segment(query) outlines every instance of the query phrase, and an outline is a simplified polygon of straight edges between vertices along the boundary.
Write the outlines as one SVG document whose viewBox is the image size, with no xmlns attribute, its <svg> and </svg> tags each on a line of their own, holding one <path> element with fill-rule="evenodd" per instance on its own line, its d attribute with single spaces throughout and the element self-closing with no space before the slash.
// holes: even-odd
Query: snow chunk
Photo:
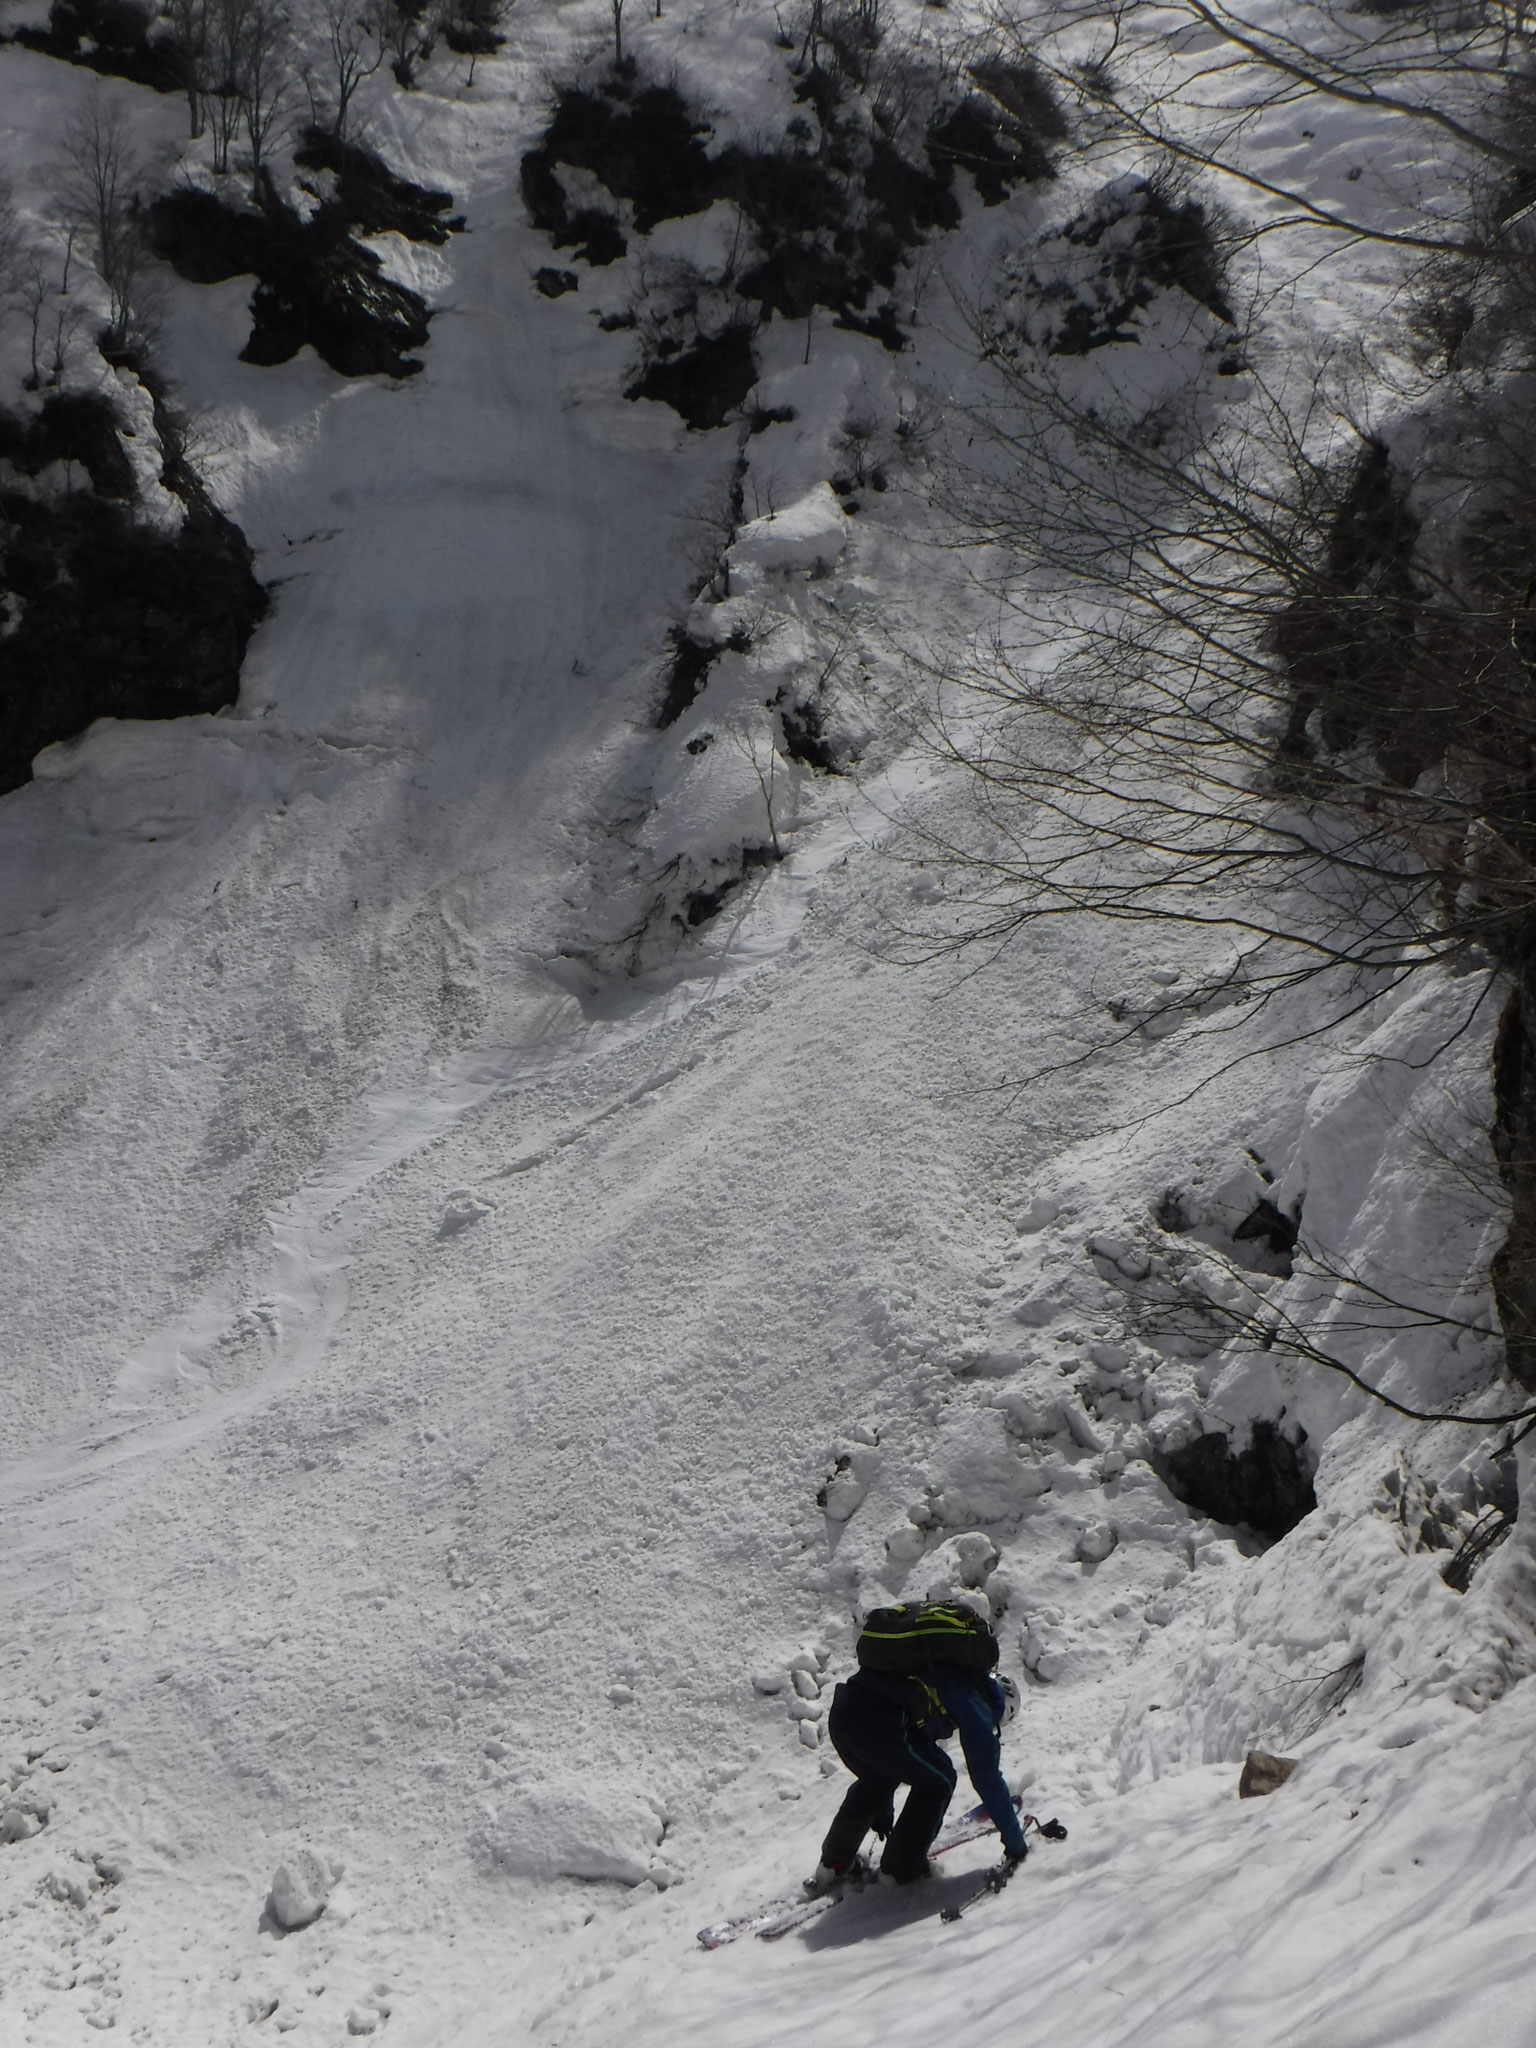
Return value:
<svg viewBox="0 0 1536 2048">
<path fill-rule="evenodd" d="M 588 1776 L 578 1786 L 520 1786 L 481 1831 L 480 1844 L 493 1861 L 513 1874 L 547 1880 L 557 1875 L 638 1885 L 652 1875 L 656 1852 L 664 1835 L 664 1822 L 656 1801 L 638 1792 L 628 1779 L 594 1779 Z"/>
<path fill-rule="evenodd" d="M 296 1931 L 315 1922 L 324 1911 L 341 1870 L 311 1849 L 299 1850 L 290 1860 L 279 1866 L 273 1878 L 267 1902 L 268 1911 L 280 1927 L 287 1931 Z"/>
<path fill-rule="evenodd" d="M 925 1597 L 934 1600 L 950 1599 L 963 1592 L 980 1590 L 999 1561 L 999 1552 L 992 1539 L 980 1531 L 969 1531 L 948 1538 L 931 1553 L 925 1567 L 929 1574 Z"/>
<path fill-rule="evenodd" d="M 828 484 L 822 482 L 788 508 L 745 524 L 727 555 L 732 574 L 763 574 L 810 570 L 834 562 L 847 544 L 849 524 Z"/>
<path fill-rule="evenodd" d="M 1016 1229 L 1019 1235 L 1035 1234 L 1055 1221 L 1060 1212 L 1058 1202 L 1048 1195 L 1035 1193 L 1023 1206 L 1016 1220 Z"/>
<path fill-rule="evenodd" d="M 27 1840 L 42 1831 L 44 1820 L 21 1806 L 12 1804 L 0 1809 L 0 1843 L 11 1844 Z"/>
<path fill-rule="evenodd" d="M 1116 1547 L 1118 1540 L 1117 1532 L 1112 1524 L 1100 1521 L 1091 1524 L 1082 1531 L 1077 1543 L 1076 1556 L 1082 1562 L 1096 1564 L 1104 1561 Z"/>
</svg>

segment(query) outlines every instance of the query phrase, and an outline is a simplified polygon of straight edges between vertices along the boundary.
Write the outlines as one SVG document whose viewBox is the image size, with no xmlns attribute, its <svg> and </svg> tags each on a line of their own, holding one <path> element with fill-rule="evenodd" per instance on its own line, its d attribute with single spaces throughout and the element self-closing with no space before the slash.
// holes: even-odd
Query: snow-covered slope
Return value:
<svg viewBox="0 0 1536 2048">
<path fill-rule="evenodd" d="M 1522 2042 L 1531 1908 L 1533 1564 L 1528 1516 L 1459 1595 L 1400 1505 L 1430 1478 L 1448 1515 L 1486 1497 L 1477 1433 L 1393 1422 L 1309 1368 L 1149 1336 L 1125 1293 L 1184 1245 L 1222 1245 L 1259 1198 L 1297 1198 L 1339 1258 L 1414 1279 L 1473 1324 L 1498 1219 L 1465 1170 L 1486 1112 L 1487 1029 L 1445 1043 L 1465 990 L 1430 982 L 1335 1038 L 1240 1065 L 1199 1014 L 1084 1060 L 1092 1021 L 1192 971 L 1132 929 L 1044 925 L 981 972 L 888 963 L 945 883 L 906 826 L 964 829 L 966 787 L 910 741 L 901 653 L 977 603 L 950 554 L 929 548 L 921 458 L 849 516 L 826 488 L 850 417 L 892 435 L 920 392 L 953 390 L 963 361 L 936 289 L 911 351 L 777 321 L 762 336 L 760 402 L 795 414 L 750 437 L 727 618 L 687 617 L 718 640 L 753 622 L 683 721 L 654 729 L 666 629 L 689 607 L 699 510 L 719 502 L 741 438 L 622 398 L 628 343 L 591 319 L 619 272 L 549 302 L 529 282 L 550 249 L 526 222 L 517 167 L 593 23 L 574 7 L 515 20 L 473 89 L 440 57 L 415 95 L 370 87 L 370 138 L 391 164 L 452 189 L 470 228 L 439 251 L 380 238 L 438 309 L 423 375 L 399 384 L 237 364 L 248 285 L 174 288 L 164 348 L 221 497 L 277 588 L 231 715 L 93 728 L 0 803 L 6 1025 L 3 1675 L 0 2030 L 44 2048 L 109 2028 L 170 2048 L 264 2038 L 432 2043 L 924 2042 L 963 2013 L 974 2038 L 1077 2044 Z M 937 1922 L 949 1878 L 918 1902 L 850 1901 L 784 1944 L 698 1953 L 693 1930 L 808 1869 L 840 1787 L 819 1723 L 862 1604 L 961 1583 L 987 1600 L 1027 1696 L 1004 1759 L 1032 1805 L 1071 1829 L 958 1928 Z M 1320 1454 L 1317 1510 L 1268 1551 L 1176 1503 L 1146 1459 L 1202 1414 L 1238 1422 L 1282 1408 Z M 704 3 L 645 31 L 743 123 L 767 88 L 774 26 Z M 1403 1400 L 1509 1407 L 1493 1347 L 1440 1329 L 1357 1353 Z M 860 770 L 828 778 L 769 752 L 765 699 L 836 658 Z M 1105 173 L 1073 166 L 1065 187 L 966 212 L 956 278 L 1063 219 Z M 5 48 L 0 87 L 34 149 L 80 83 L 52 60 Z M 265 1911 L 273 1870 L 307 1845 L 340 1873 L 323 1917 L 286 1936 Z M 695 929 L 676 923 L 680 894 L 773 833 L 784 845 Z M 1236 1769 L 1254 1744 L 1303 1759 L 1281 1795 L 1240 1807 Z M 114 86 L 168 144 L 175 109 Z M 1185 1236 L 1152 1220 L 1170 1188 L 1187 1201 Z M 658 229 L 696 257 L 719 224 Z"/>
</svg>

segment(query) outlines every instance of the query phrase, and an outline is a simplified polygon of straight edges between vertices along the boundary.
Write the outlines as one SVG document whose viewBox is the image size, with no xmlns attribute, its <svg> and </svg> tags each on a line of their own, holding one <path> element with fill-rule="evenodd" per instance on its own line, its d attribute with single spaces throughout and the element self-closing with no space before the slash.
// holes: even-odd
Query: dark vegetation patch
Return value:
<svg viewBox="0 0 1536 2048">
<path fill-rule="evenodd" d="M 574 84 L 559 89 L 551 120 L 540 147 L 523 160 L 548 167 L 561 163 L 590 172 L 616 197 L 632 202 L 636 231 L 647 234 L 663 219 L 683 217 L 705 210 L 719 194 L 715 171 L 705 153 L 704 139 L 712 132 L 673 86 L 638 83 L 626 76 L 610 73 L 596 91 Z"/>
<path fill-rule="evenodd" d="M 1290 1261 L 1299 1238 L 1299 1221 L 1283 1212 L 1270 1198 L 1261 1197 L 1249 1213 L 1232 1232 L 1234 1243 L 1251 1242 L 1262 1246 L 1272 1253 Z"/>
<path fill-rule="evenodd" d="M 111 403 L 99 393 L 59 392 L 45 396 L 39 411 L 28 415 L 0 411 L 0 459 L 31 479 L 55 462 L 78 465 L 85 473 L 95 494 L 105 499 L 128 500 L 135 495 L 134 472 L 121 443 L 121 423 Z"/>
<path fill-rule="evenodd" d="M 1100 260 L 1085 271 L 1080 264 L 1062 264 L 1063 275 L 1032 277 L 1033 290 L 1055 314 L 1048 344 L 1052 354 L 1081 355 L 1108 344 L 1136 341 L 1131 316 L 1149 305 L 1159 290 L 1177 288 L 1229 326 L 1233 317 L 1225 286 L 1224 265 L 1210 213 L 1198 200 L 1169 193 L 1151 181 L 1117 180 L 1044 246 L 1095 252 Z"/>
<path fill-rule="evenodd" d="M 928 155 L 940 177 L 945 168 L 968 170 L 985 205 L 994 206 L 1006 199 L 1016 183 L 1045 180 L 1055 175 L 1051 159 L 1040 135 L 999 116 L 979 96 L 971 95 L 960 102 L 934 125 L 928 144 Z"/>
<path fill-rule="evenodd" d="M 842 775 L 845 770 L 827 733 L 824 707 L 819 698 L 813 696 L 801 702 L 785 701 L 779 705 L 780 721 L 784 738 L 784 750 L 789 758 L 822 773 Z"/>
<path fill-rule="evenodd" d="M 533 225 L 548 236 L 556 249 L 570 248 L 580 258 L 598 268 L 623 258 L 629 245 L 617 216 L 598 207 L 570 208 L 553 159 L 545 149 L 527 153 L 522 160 L 521 183 L 525 205 Z"/>
<path fill-rule="evenodd" d="M 795 408 L 787 404 L 777 407 L 754 407 L 747 412 L 746 417 L 749 435 L 758 435 L 774 425 L 792 423 L 798 416 Z"/>
<path fill-rule="evenodd" d="M 716 916 L 752 872 L 775 865 L 783 856 L 770 846 L 740 848 L 736 873 L 728 873 L 716 884 L 696 889 L 684 897 L 677 916 L 678 922 L 693 930 Z"/>
<path fill-rule="evenodd" d="M 1509 1234 L 1489 1266 L 1509 1371 L 1520 1385 L 1536 1390 L 1536 892 L 1536 813 L 1532 772 L 1536 754 L 1536 611 L 1532 604 L 1536 527 L 1529 482 L 1530 421 L 1520 379 L 1509 379 L 1480 432 L 1461 437 L 1442 474 L 1476 484 L 1455 530 L 1422 530 L 1405 477 L 1382 440 L 1366 436 L 1318 512 L 1316 548 L 1296 574 L 1270 634 L 1288 702 L 1287 725 L 1277 745 L 1276 784 L 1283 796 L 1321 804 L 1356 803 L 1355 815 L 1381 819 L 1389 847 L 1409 854 L 1400 904 L 1442 950 L 1482 965 L 1490 955 L 1510 978 L 1494 1050 L 1495 1115 L 1490 1137 L 1510 1204 Z M 1528 348 L 1530 298 L 1518 276 L 1491 293 L 1487 316 L 1500 347 L 1518 315 Z M 1453 782 L 1443 813 L 1435 808 L 1442 777 Z"/>
<path fill-rule="evenodd" d="M 576 274 L 570 271 L 544 265 L 534 273 L 534 288 L 544 297 L 553 299 L 578 290 L 579 280 Z"/>
<path fill-rule="evenodd" d="M 1270 1196 L 1260 1196 L 1236 1225 L 1229 1227 L 1225 1218 L 1231 1211 L 1218 1212 L 1219 1221 L 1205 1204 L 1185 1189 L 1176 1186 L 1165 1189 L 1153 1206 L 1153 1216 L 1160 1229 L 1169 1235 L 1190 1236 L 1214 1248 L 1240 1266 L 1289 1278 L 1294 1270 L 1295 1251 L 1300 1239 L 1301 1201 L 1287 1214 Z M 1258 1169 L 1266 1183 L 1273 1178 L 1261 1165 Z"/>
<path fill-rule="evenodd" d="M 414 240 L 440 242 L 457 223 L 441 219 L 452 198 L 398 181 L 366 151 L 333 144 L 338 171 L 335 192 L 321 197 L 307 220 L 281 197 L 265 171 L 259 176 L 255 204 L 237 207 L 202 189 L 186 188 L 156 198 L 147 210 L 151 247 L 185 279 L 206 284 L 252 273 L 257 280 L 251 303 L 253 327 L 241 359 L 261 366 L 287 362 L 308 342 L 333 369 L 346 376 L 381 374 L 402 379 L 423 367 L 411 353 L 429 340 L 429 313 L 421 295 L 387 277 L 379 256 L 355 237 L 388 214 L 390 227 Z"/>
<path fill-rule="evenodd" d="M 178 92 L 185 88 L 185 65 L 169 36 L 153 33 L 158 16 L 155 9 L 132 0 L 53 0 L 46 29 L 26 25 L 17 30 L 14 41 L 33 51 L 93 69 L 103 75 L 123 78 L 164 93 Z"/>
<path fill-rule="evenodd" d="M 740 409 L 757 378 L 750 326 L 738 321 L 714 335 L 700 334 L 692 346 L 653 357 L 624 392 L 628 399 L 650 398 L 671 405 L 691 428 L 706 429 L 722 425 L 728 416 Z"/>
<path fill-rule="evenodd" d="M 136 520 L 134 477 L 119 440 L 120 423 L 108 401 L 94 394 L 52 393 L 35 416 L 0 412 L 0 456 L 23 476 L 35 476 L 53 461 L 77 464 L 90 484 L 42 500 L 0 479 L 0 610 L 0 792 L 27 782 L 38 750 L 75 735 L 99 717 L 159 718 L 211 711 L 235 701 L 244 649 L 268 602 L 240 530 L 218 513 L 191 475 L 161 389 L 151 391 L 166 457 L 162 480 L 188 505 L 185 523 L 172 535 Z"/>
<path fill-rule="evenodd" d="M 1520 1385 L 1536 1391 L 1536 993 L 1533 989 L 1531 956 L 1527 950 L 1500 1018 L 1494 1049 L 1495 1116 L 1491 1136 L 1502 1179 L 1510 1197 L 1511 1213 L 1507 1237 L 1491 1262 L 1490 1273 L 1504 1339 L 1507 1370 Z"/>
<path fill-rule="evenodd" d="M 1515 1515 L 1490 1506 L 1461 1541 L 1454 1554 L 1443 1567 L 1440 1575 L 1445 1584 L 1454 1591 L 1465 1593 L 1480 1566 L 1515 1527 Z"/>
<path fill-rule="evenodd" d="M 364 147 L 342 140 L 313 124 L 305 132 L 294 158 L 296 168 L 328 172 L 335 178 L 334 203 L 342 210 L 350 230 L 370 235 L 393 231 L 414 242 L 440 245 L 465 226 L 464 216 L 450 214 L 453 200 L 451 192 L 420 186 L 392 172 L 380 157 Z M 314 186 L 304 186 L 317 197 Z"/>
<path fill-rule="evenodd" d="M 1371 438 L 1363 444 L 1334 511 L 1320 556 L 1275 624 L 1272 643 L 1286 673 L 1290 702 L 1288 725 L 1279 745 L 1282 760 L 1311 761 L 1321 752 L 1340 752 L 1365 739 L 1381 746 L 1388 771 L 1411 782 L 1428 737 L 1417 726 L 1409 700 L 1418 593 L 1412 564 L 1420 528 L 1382 442 Z"/>
<path fill-rule="evenodd" d="M 1300 1453 L 1306 1434 L 1298 1430 L 1295 1439 L 1286 1436 L 1274 1422 L 1254 1421 L 1247 1448 L 1234 1453 L 1232 1438 L 1222 1431 L 1206 1432 L 1162 1461 L 1162 1477 L 1177 1498 L 1211 1519 L 1229 1526 L 1245 1526 L 1269 1540 L 1278 1540 L 1317 1506 L 1312 1483 Z"/>
<path fill-rule="evenodd" d="M 1469 1471 L 1464 1467 L 1450 1490 L 1443 1490 L 1404 1458 L 1384 1476 L 1378 1509 L 1396 1525 L 1400 1544 L 1406 1552 L 1452 1552 L 1440 1568 L 1440 1577 L 1452 1590 L 1465 1594 L 1478 1570 L 1516 1525 L 1520 1507 L 1517 1465 L 1512 1446 L 1506 1443 L 1501 1452 Z"/>
<path fill-rule="evenodd" d="M 476 57 L 493 55 L 505 45 L 506 38 L 486 21 L 470 19 L 467 15 L 445 21 L 440 32 L 449 49 L 457 55 Z"/>
<path fill-rule="evenodd" d="M 624 253 L 622 227 L 599 208 L 572 206 L 559 167 L 585 172 L 631 209 L 637 233 L 725 200 L 739 209 L 744 229 L 742 255 L 723 284 L 742 314 L 750 304 L 755 318 L 810 319 L 818 309 L 896 352 L 905 342 L 893 295 L 901 262 L 927 235 L 960 223 L 955 174 L 967 168 L 991 204 L 1017 184 L 1054 175 L 1049 146 L 1066 135 L 1066 121 L 1044 76 L 1025 64 L 979 63 L 964 90 L 935 81 L 912 56 L 910 90 L 894 97 L 927 109 L 916 125 L 871 91 L 868 57 L 879 40 L 878 16 L 857 6 L 820 10 L 800 56 L 795 95 L 802 108 L 779 139 L 709 153 L 710 124 L 673 83 L 645 82 L 617 69 L 560 88 L 543 139 L 522 161 L 522 188 L 530 219 L 556 244 L 598 263 Z M 685 335 L 662 320 L 647 337 L 645 360 L 629 394 L 673 403 L 691 424 L 718 424 L 745 393 L 722 405 L 711 387 L 726 371 L 720 328 Z"/>
<path fill-rule="evenodd" d="M 666 669 L 664 693 L 656 717 L 657 728 L 664 729 L 675 723 L 703 693 L 712 664 L 725 650 L 745 654 L 753 643 L 745 630 L 737 630 L 723 643 L 700 641 L 688 633 L 686 627 L 679 625 L 668 630 L 670 652 Z"/>
<path fill-rule="evenodd" d="M 718 645 L 696 640 L 682 626 L 673 626 L 668 633 L 670 652 L 666 670 L 665 687 L 656 722 L 663 729 L 675 723 L 701 695 L 707 683 L 710 668 L 721 650 Z"/>
</svg>

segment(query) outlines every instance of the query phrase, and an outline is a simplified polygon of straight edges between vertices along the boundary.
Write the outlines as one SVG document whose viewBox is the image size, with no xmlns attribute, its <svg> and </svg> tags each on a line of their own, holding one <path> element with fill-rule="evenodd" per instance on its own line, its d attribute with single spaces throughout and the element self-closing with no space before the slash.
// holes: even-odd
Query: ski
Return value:
<svg viewBox="0 0 1536 2048">
<path fill-rule="evenodd" d="M 975 1890 L 960 1901 L 943 1909 L 939 1918 L 946 1923 L 958 1922 L 969 1909 L 989 1896 L 995 1896 L 1006 1887 L 1019 1865 L 1006 1858 L 989 1872 Z M 1032 1826 L 1037 1834 L 1046 1839 L 1059 1840 L 1066 1838 L 1067 1830 L 1057 1819 L 1042 1823 L 1031 1816 L 1024 1816 L 1026 1834 Z"/>
<path fill-rule="evenodd" d="M 754 1933 L 764 1939 L 776 1939 L 811 1920 L 842 1896 L 842 1885 L 810 1899 L 800 1894 L 780 1898 L 756 1909 L 698 1930 L 697 1939 L 704 1949 L 714 1949 Z M 943 1832 L 930 1853 L 940 1854 L 994 1832 L 994 1826 L 984 1807 L 979 1805 L 966 1812 L 953 1826 Z"/>
<path fill-rule="evenodd" d="M 945 1924 L 959 1921 L 970 1908 L 990 1895 L 995 1895 L 1004 1889 L 1018 1866 L 1005 1860 L 988 1873 L 984 1881 L 967 1897 L 941 1911 L 940 1918 Z"/>
</svg>

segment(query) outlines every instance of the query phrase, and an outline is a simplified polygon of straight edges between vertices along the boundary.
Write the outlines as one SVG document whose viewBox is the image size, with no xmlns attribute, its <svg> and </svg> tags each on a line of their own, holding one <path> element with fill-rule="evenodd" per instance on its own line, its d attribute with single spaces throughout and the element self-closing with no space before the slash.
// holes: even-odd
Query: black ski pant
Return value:
<svg viewBox="0 0 1536 2048">
<path fill-rule="evenodd" d="M 901 1883 L 925 1873 L 929 1847 L 937 1835 L 956 1784 L 955 1766 L 934 1741 L 913 1728 L 899 1703 L 853 1681 L 836 1687 L 827 1726 L 835 1749 L 855 1778 L 823 1842 L 821 1861 L 835 1869 L 847 1868 L 871 1828 L 887 1837 L 880 1870 Z M 910 1787 L 899 1818 L 892 1822 L 896 1793 L 902 1785 Z"/>
</svg>

